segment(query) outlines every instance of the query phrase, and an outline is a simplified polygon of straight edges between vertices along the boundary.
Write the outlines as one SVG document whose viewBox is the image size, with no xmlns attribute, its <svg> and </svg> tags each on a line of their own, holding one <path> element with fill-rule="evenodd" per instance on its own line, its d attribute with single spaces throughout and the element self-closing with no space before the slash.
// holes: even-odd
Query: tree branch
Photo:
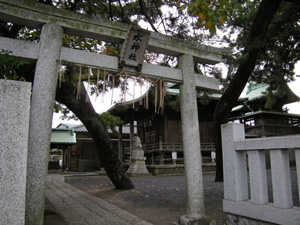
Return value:
<svg viewBox="0 0 300 225">
<path fill-rule="evenodd" d="M 121 14 L 122 22 L 125 23 L 126 23 L 126 19 L 125 19 L 123 7 L 120 0 L 118 0 L 119 6 L 120 6 Z"/>
<path fill-rule="evenodd" d="M 113 14 L 112 9 L 111 0 L 109 0 L 109 10 L 110 14 L 110 18 L 113 22 Z"/>
<path fill-rule="evenodd" d="M 240 60 L 238 70 L 225 90 L 215 109 L 214 114 L 214 126 L 217 161 L 216 181 L 223 181 L 222 158 L 221 133 L 221 124 L 227 123 L 231 111 L 234 105 L 238 99 L 244 88 L 250 76 L 254 69 L 259 51 L 264 47 L 265 41 L 264 39 L 268 28 L 282 0 L 263 0 L 260 4 L 257 12 L 252 24 L 249 36 L 248 36 L 246 44 L 245 49 Z"/>
<path fill-rule="evenodd" d="M 140 10 L 141 10 L 141 14 L 143 14 L 151 26 L 154 31 L 157 32 L 158 32 L 158 31 L 152 22 L 151 19 L 147 14 L 145 9 L 143 0 L 139 0 Z"/>
<path fill-rule="evenodd" d="M 86 92 L 84 87 L 81 88 L 80 98 L 78 99 L 75 98 L 75 86 L 68 83 L 62 82 L 61 87 L 57 89 L 56 96 L 56 100 L 66 106 L 77 116 L 87 129 L 89 133 L 92 137 L 95 145 L 98 151 L 99 156 L 101 163 L 108 175 L 108 176 L 117 189 L 130 189 L 134 187 L 131 181 L 127 175 L 125 170 L 120 160 L 118 159 L 116 150 L 114 150 L 110 140 L 108 132 L 102 121 L 99 116 L 95 111 L 90 101 L 86 102 Z"/>
<path fill-rule="evenodd" d="M 164 19 L 163 21 L 162 13 L 161 13 L 157 4 L 155 0 L 151 1 L 153 2 L 158 12 L 159 16 L 161 19 L 165 32 L 166 34 L 167 30 L 165 26 Z"/>
</svg>

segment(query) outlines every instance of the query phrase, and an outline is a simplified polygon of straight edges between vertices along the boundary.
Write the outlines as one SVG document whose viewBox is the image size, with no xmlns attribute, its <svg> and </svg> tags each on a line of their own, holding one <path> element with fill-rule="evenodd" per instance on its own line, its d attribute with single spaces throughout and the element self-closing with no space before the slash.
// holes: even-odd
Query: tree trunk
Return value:
<svg viewBox="0 0 300 225">
<path fill-rule="evenodd" d="M 127 175 L 125 169 L 120 161 L 117 156 L 117 151 L 113 149 L 108 132 L 105 126 L 101 120 L 99 116 L 95 111 L 90 101 L 86 101 L 86 92 L 83 86 L 81 89 L 80 98 L 78 99 L 75 98 L 75 86 L 68 83 L 62 83 L 60 88 L 57 88 L 56 96 L 56 100 L 65 105 L 78 117 L 87 129 L 93 139 L 95 145 L 98 151 L 101 163 L 105 170 L 108 176 L 114 185 L 118 189 L 130 189 L 134 187 L 131 181 Z"/>
<path fill-rule="evenodd" d="M 214 113 L 214 129 L 216 152 L 216 162 L 217 164 L 215 181 L 223 181 L 223 171 L 222 154 L 221 131 L 221 125 L 228 122 L 231 110 L 238 99 L 244 88 L 249 78 L 255 67 L 256 60 L 259 52 L 264 46 L 265 42 L 265 37 L 268 27 L 274 16 L 282 0 L 263 0 L 260 4 L 256 15 L 253 21 L 250 33 L 239 65 L 238 70 L 225 90 L 216 107 Z"/>
</svg>

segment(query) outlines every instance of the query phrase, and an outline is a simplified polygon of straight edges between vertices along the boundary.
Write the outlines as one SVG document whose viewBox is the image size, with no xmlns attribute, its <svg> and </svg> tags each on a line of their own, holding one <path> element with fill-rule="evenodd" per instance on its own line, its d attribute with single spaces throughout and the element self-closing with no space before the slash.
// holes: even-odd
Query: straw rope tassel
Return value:
<svg viewBox="0 0 300 225">
<path fill-rule="evenodd" d="M 158 91 L 159 99 L 157 109 L 157 114 L 159 114 L 160 110 L 161 100 L 162 96 L 160 95 L 162 94 L 161 89 L 161 78 L 159 78 L 157 86 L 158 84 L 159 86 L 158 85 L 159 89 Z"/>
<path fill-rule="evenodd" d="M 124 100 L 123 104 L 125 105 L 126 101 L 126 97 L 127 87 L 127 80 L 129 75 L 126 73 L 125 74 L 124 88 Z"/>
<path fill-rule="evenodd" d="M 147 90 L 146 95 L 145 108 L 148 109 L 149 109 L 149 85 L 151 85 L 151 81 L 146 78 L 146 88 Z"/>
<path fill-rule="evenodd" d="M 140 96 L 139 105 L 142 105 L 143 104 L 142 91 L 143 80 L 142 79 L 142 75 L 139 76 L 140 86 Z"/>
<path fill-rule="evenodd" d="M 60 69 L 59 74 L 59 88 L 61 88 L 61 83 L 62 75 L 62 71 Z"/>
<path fill-rule="evenodd" d="M 125 104 L 126 95 L 126 91 L 125 87 L 126 89 L 126 84 L 127 76 L 125 72 L 124 75 L 122 71 L 120 74 L 120 81 L 122 81 L 121 85 L 121 94 L 120 94 L 122 97 L 121 102 L 124 106 Z M 124 76 L 124 78 L 123 82 L 121 78 L 123 78 Z"/>
<path fill-rule="evenodd" d="M 97 68 L 97 75 L 96 88 L 96 94 L 98 97 L 99 93 L 99 88 L 98 83 L 99 85 L 100 70 L 101 69 Z"/>
<path fill-rule="evenodd" d="M 164 104 L 165 90 L 165 86 L 164 81 L 161 77 L 160 82 L 160 103 L 161 115 L 164 111 Z"/>
<path fill-rule="evenodd" d="M 61 88 L 61 81 L 63 73 L 61 66 L 62 68 L 62 63 L 60 60 L 59 69 L 59 88 Z"/>
<path fill-rule="evenodd" d="M 112 81 L 112 93 L 111 100 L 111 104 L 113 104 L 114 88 L 115 84 L 115 77 L 112 75 L 111 75 L 113 80 Z"/>
<path fill-rule="evenodd" d="M 135 92 L 136 82 L 139 82 L 140 88 L 140 95 L 139 104 L 144 106 L 145 109 L 149 109 L 149 85 L 153 84 L 155 87 L 155 100 L 154 105 L 155 113 L 163 113 L 164 109 L 164 99 L 166 95 L 165 83 L 162 78 L 157 79 L 156 81 L 152 81 L 148 78 L 141 75 L 137 77 L 132 76 L 123 71 L 115 75 L 109 74 L 105 69 L 97 68 L 93 68 L 97 70 L 97 75 L 96 82 L 97 84 L 96 93 L 98 97 L 100 91 L 98 86 L 100 77 L 101 70 L 103 70 L 102 96 L 104 97 L 106 89 L 106 82 L 110 82 L 110 78 L 112 75 L 112 85 L 111 104 L 113 104 L 114 100 L 115 77 L 121 77 L 125 74 L 125 78 L 123 82 L 124 91 L 123 95 L 124 105 L 126 101 L 127 83 L 128 77 L 133 79 L 133 97 L 132 108 L 135 109 L 134 99 L 135 101 Z M 82 65 L 75 65 L 79 67 L 79 72 L 77 88 L 76 99 L 80 99 L 81 90 L 82 74 Z M 89 100 L 88 92 L 90 87 L 90 82 L 92 75 L 93 77 L 92 67 L 88 67 L 89 71 L 88 78 L 88 84 L 86 96 L 87 103 Z M 59 79 L 59 89 L 61 86 L 61 81 L 64 71 L 60 69 L 62 66 L 62 62 L 58 65 Z M 145 96 L 145 100 L 142 96 L 143 90 L 143 85 L 145 81 L 145 85 L 146 91 Z"/>
<path fill-rule="evenodd" d="M 161 107 L 162 93 L 162 80 L 160 77 L 159 82 L 159 102 L 158 107 L 157 114 L 159 114 Z"/>
<path fill-rule="evenodd" d="M 59 73 L 60 69 L 60 64 L 58 64 L 57 67 L 57 75 Z M 56 82 L 56 87 L 59 86 L 59 81 L 57 77 Z M 61 61 L 60 60 L 60 62 L 61 62 Z"/>
<path fill-rule="evenodd" d="M 86 94 L 86 102 L 90 101 L 89 100 L 89 96 L 88 96 L 90 85 L 90 79 L 93 74 L 92 75 L 92 70 L 93 69 L 89 68 L 88 80 L 88 84 Z"/>
<path fill-rule="evenodd" d="M 134 79 L 133 88 L 133 95 L 132 106 L 133 110 L 135 108 L 134 104 L 135 94 L 136 80 L 137 79 Z"/>
<path fill-rule="evenodd" d="M 106 73 L 108 73 L 104 70 L 103 84 L 102 91 L 102 96 L 104 99 L 104 95 L 106 87 Z"/>
<path fill-rule="evenodd" d="M 79 75 L 78 79 L 77 94 L 76 99 L 79 99 L 80 95 L 80 90 L 81 92 L 80 88 L 81 90 L 81 79 L 82 67 L 79 67 Z"/>
</svg>

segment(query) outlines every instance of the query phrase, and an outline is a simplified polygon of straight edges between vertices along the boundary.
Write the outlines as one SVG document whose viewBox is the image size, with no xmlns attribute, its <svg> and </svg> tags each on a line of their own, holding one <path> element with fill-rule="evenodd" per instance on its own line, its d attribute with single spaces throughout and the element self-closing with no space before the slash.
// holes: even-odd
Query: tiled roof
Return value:
<svg viewBox="0 0 300 225">
<path fill-rule="evenodd" d="M 259 99 L 262 99 L 267 97 L 269 85 L 267 84 L 263 84 L 250 83 L 247 87 L 246 97 L 247 97 L 249 102 Z M 289 101 L 284 104 L 286 104 L 294 102 L 300 100 L 299 96 L 297 96 L 287 85 L 287 91 L 289 92 L 290 98 L 289 96 Z M 274 89 L 273 94 L 277 94 L 279 90 L 275 90 Z"/>
<path fill-rule="evenodd" d="M 83 124 L 80 124 L 73 127 L 73 128 L 76 133 L 79 133 L 88 132 L 86 128 Z"/>
<path fill-rule="evenodd" d="M 266 95 L 268 91 L 267 88 L 268 90 L 269 85 L 265 84 L 260 84 L 250 83 L 247 88 L 247 91 L 246 96 L 248 99 L 248 101 L 253 101 L 253 100 L 262 98 L 266 97 Z"/>
<path fill-rule="evenodd" d="M 76 125 L 78 124 L 74 124 L 70 126 L 73 130 L 74 128 L 75 133 L 83 133 L 88 132 L 85 126 L 82 124 Z M 123 125 L 122 129 L 122 133 L 125 134 L 130 134 L 130 125 L 128 124 L 124 124 L 126 125 Z M 134 133 L 137 133 L 137 130 L 135 125 L 134 128 Z M 112 133 L 111 129 L 109 127 L 107 132 Z M 115 129 L 118 131 L 118 128 Z"/>
<path fill-rule="evenodd" d="M 53 128 L 51 134 L 51 144 L 76 144 L 76 134 L 73 129 Z"/>
<path fill-rule="evenodd" d="M 71 128 L 72 128 L 78 125 L 79 124 L 69 123 L 61 123 L 56 127 L 58 128 L 62 128 L 63 129 L 68 128 L 66 129 Z"/>
</svg>

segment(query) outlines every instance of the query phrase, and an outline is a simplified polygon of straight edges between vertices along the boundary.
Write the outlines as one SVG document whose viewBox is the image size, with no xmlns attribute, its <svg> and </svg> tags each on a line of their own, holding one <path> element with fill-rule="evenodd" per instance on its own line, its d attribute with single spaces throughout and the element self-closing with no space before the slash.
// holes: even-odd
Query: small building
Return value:
<svg viewBox="0 0 300 225">
<path fill-rule="evenodd" d="M 85 171 L 98 171 L 102 168 L 100 160 L 98 156 L 98 152 L 91 136 L 88 132 L 86 128 L 83 124 L 60 123 L 57 128 L 52 130 L 72 130 L 75 134 L 76 139 L 76 143 L 63 149 L 63 170 L 84 172 Z M 126 151 L 130 146 L 130 130 L 129 125 L 123 125 L 121 143 L 122 152 L 126 152 L 129 154 L 122 154 L 122 161 L 124 161 L 130 157 L 130 152 Z M 109 134 L 113 145 L 115 149 L 119 149 L 119 137 L 115 136 L 112 131 L 108 129 Z"/>
<path fill-rule="evenodd" d="M 287 92 L 283 95 L 277 90 L 272 93 L 274 99 L 276 98 L 275 102 L 271 108 L 266 107 L 267 95 L 269 86 L 265 84 L 257 84 L 251 83 L 248 87 L 246 94 L 247 100 L 240 105 L 233 109 L 233 114 L 237 115 L 233 117 L 232 116 L 231 120 L 239 120 L 239 122 L 245 124 L 245 131 L 246 135 L 254 137 L 285 136 L 283 135 L 300 134 L 300 115 L 296 114 L 292 114 L 288 113 L 287 109 L 284 109 L 284 105 L 291 103 L 296 102 L 300 100 L 300 98 L 291 91 L 289 87 L 286 87 Z"/>
<path fill-rule="evenodd" d="M 76 134 L 73 129 L 61 128 L 53 128 L 51 132 L 51 139 L 50 146 L 51 150 L 50 151 L 48 169 L 51 170 L 56 170 L 63 166 L 63 161 L 67 159 L 63 157 L 63 153 L 76 144 Z M 62 162 L 61 166 L 60 162 Z"/>
</svg>

